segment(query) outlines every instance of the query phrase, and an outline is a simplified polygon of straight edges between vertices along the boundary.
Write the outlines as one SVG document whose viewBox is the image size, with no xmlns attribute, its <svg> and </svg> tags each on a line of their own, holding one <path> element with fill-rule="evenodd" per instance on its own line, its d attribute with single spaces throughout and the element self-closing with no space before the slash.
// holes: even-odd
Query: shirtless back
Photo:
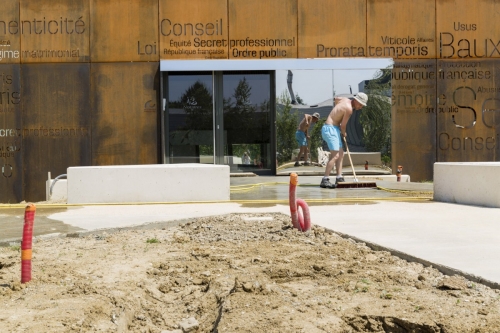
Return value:
<svg viewBox="0 0 500 333">
<path fill-rule="evenodd" d="M 308 114 L 305 114 L 297 129 L 303 132 L 307 133 L 308 130 L 311 125 L 312 121 L 312 116 Z"/>
<path fill-rule="evenodd" d="M 326 120 L 324 124 L 338 126 L 341 128 L 341 133 L 345 136 L 347 123 L 353 111 L 352 103 L 350 99 L 345 97 L 335 97 L 335 105 Z"/>
</svg>

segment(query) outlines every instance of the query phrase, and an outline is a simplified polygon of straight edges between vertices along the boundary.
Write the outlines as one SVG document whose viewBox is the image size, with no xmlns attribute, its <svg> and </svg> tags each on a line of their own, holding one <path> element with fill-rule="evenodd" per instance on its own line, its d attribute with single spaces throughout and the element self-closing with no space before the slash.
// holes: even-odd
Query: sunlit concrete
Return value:
<svg viewBox="0 0 500 333">
<path fill-rule="evenodd" d="M 46 200 L 58 201 L 65 202 L 67 201 L 67 180 L 65 179 L 61 179 L 53 180 L 55 179 L 51 179 L 46 181 Z"/>
<path fill-rule="evenodd" d="M 500 208 L 500 162 L 449 162 L 445 163 L 434 163 L 434 200 L 438 201 Z"/>
<path fill-rule="evenodd" d="M 75 167 L 68 168 L 67 176 L 68 184 L 68 203 L 72 204 L 95 203 L 131 203 L 154 202 L 186 202 L 224 200 L 229 200 L 230 195 L 229 166 L 223 165 L 189 164 L 157 164 L 155 165 L 131 165 L 109 166 Z"/>
</svg>

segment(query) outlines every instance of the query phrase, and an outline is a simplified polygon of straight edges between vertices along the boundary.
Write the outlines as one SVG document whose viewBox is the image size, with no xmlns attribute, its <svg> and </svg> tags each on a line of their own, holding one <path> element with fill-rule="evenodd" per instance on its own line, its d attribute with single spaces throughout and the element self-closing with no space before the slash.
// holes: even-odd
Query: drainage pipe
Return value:
<svg viewBox="0 0 500 333">
<path fill-rule="evenodd" d="M 289 203 L 292 222 L 293 227 L 301 231 L 307 231 L 311 228 L 310 215 L 309 208 L 307 204 L 304 200 L 296 198 L 296 187 L 298 183 L 298 175 L 295 173 L 290 173 L 289 198 Z M 301 207 L 301 210 L 297 209 Z"/>
<path fill-rule="evenodd" d="M 55 184 L 59 179 L 63 177 L 67 177 L 67 174 L 62 174 L 58 176 L 52 181 L 49 191 L 49 197 L 48 199 L 50 200 L 52 194 L 53 188 Z"/>
</svg>

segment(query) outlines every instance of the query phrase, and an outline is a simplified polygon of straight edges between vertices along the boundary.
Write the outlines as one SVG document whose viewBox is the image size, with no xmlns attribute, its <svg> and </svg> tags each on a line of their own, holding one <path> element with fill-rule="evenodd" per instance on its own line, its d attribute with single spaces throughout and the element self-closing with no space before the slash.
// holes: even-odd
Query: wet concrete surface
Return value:
<svg viewBox="0 0 500 333">
<path fill-rule="evenodd" d="M 433 187 L 432 183 L 412 183 L 388 181 L 381 180 L 376 177 L 358 177 L 358 182 L 365 182 L 374 183 L 379 187 L 371 188 L 348 188 L 328 189 L 320 188 L 319 185 L 323 176 L 298 176 L 299 183 L 296 189 L 296 197 L 307 200 L 331 202 L 335 199 L 360 199 L 360 202 L 369 199 L 377 200 L 395 198 L 415 197 L 417 195 L 430 198 L 432 194 Z M 243 201 L 244 200 L 274 200 L 279 201 L 288 200 L 289 190 L 289 175 L 285 176 L 231 177 L 231 200 Z M 353 182 L 353 178 L 349 176 L 345 176 L 347 182 Z M 332 183 L 335 177 L 331 177 Z"/>
<path fill-rule="evenodd" d="M 73 208 L 42 208 L 38 207 L 36 211 L 35 216 L 34 236 L 64 234 L 81 231 L 85 229 L 72 226 L 61 221 L 49 217 L 56 213 L 63 212 Z M 24 208 L 11 208 L 0 210 L 0 242 L 18 241 L 22 236 L 24 224 Z"/>
<path fill-rule="evenodd" d="M 128 214 L 129 207 L 117 205 L 106 207 L 106 205 L 94 207 L 92 215 L 86 215 L 90 208 L 83 206 L 67 206 L 63 204 L 56 207 L 51 206 L 49 202 L 43 203 L 37 203 L 34 232 L 34 236 L 56 236 L 109 227 L 116 227 L 121 228 L 125 226 L 136 225 L 135 220 L 139 223 L 150 223 L 162 220 L 161 216 L 145 214 L 141 217 Z M 305 200 L 310 207 L 323 206 L 350 205 L 373 205 L 379 200 L 403 199 L 412 197 L 408 191 L 432 193 L 432 184 L 407 183 L 399 183 L 391 181 L 383 181 L 376 178 L 360 178 L 360 181 L 372 180 L 381 188 L 364 188 L 324 189 L 319 187 L 322 176 L 299 176 L 299 184 L 296 189 L 296 197 Z M 235 203 L 239 203 L 239 207 L 261 209 L 277 207 L 281 209 L 288 209 L 289 188 L 289 175 L 280 176 L 231 177 L 230 181 L 231 189 L 230 200 Z M 24 208 L 21 204 L 16 207 L 0 207 L 0 245 L 21 239 L 24 221 Z M 104 221 L 102 217 L 107 211 L 109 215 Z M 346 181 L 352 181 L 350 177 L 346 175 Z"/>
</svg>

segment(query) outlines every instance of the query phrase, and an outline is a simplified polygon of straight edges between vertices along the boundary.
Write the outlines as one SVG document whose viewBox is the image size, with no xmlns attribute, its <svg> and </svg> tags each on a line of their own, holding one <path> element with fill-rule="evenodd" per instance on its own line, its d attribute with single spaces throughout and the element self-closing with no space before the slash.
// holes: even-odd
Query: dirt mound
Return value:
<svg viewBox="0 0 500 333">
<path fill-rule="evenodd" d="M 26 285 L 20 285 L 19 248 L 0 248 L 0 326 L 4 332 L 323 332 L 404 332 L 427 333 L 500 332 L 500 293 L 486 286 L 470 282 L 459 276 L 447 277 L 433 268 L 407 262 L 383 251 L 374 251 L 362 244 L 315 226 L 309 233 L 302 233 L 292 228 L 289 216 L 278 214 L 239 215 L 195 219 L 181 226 L 165 229 L 135 230 L 95 234 L 81 238 L 69 238 L 45 240 L 34 243 L 33 281 Z"/>
</svg>

